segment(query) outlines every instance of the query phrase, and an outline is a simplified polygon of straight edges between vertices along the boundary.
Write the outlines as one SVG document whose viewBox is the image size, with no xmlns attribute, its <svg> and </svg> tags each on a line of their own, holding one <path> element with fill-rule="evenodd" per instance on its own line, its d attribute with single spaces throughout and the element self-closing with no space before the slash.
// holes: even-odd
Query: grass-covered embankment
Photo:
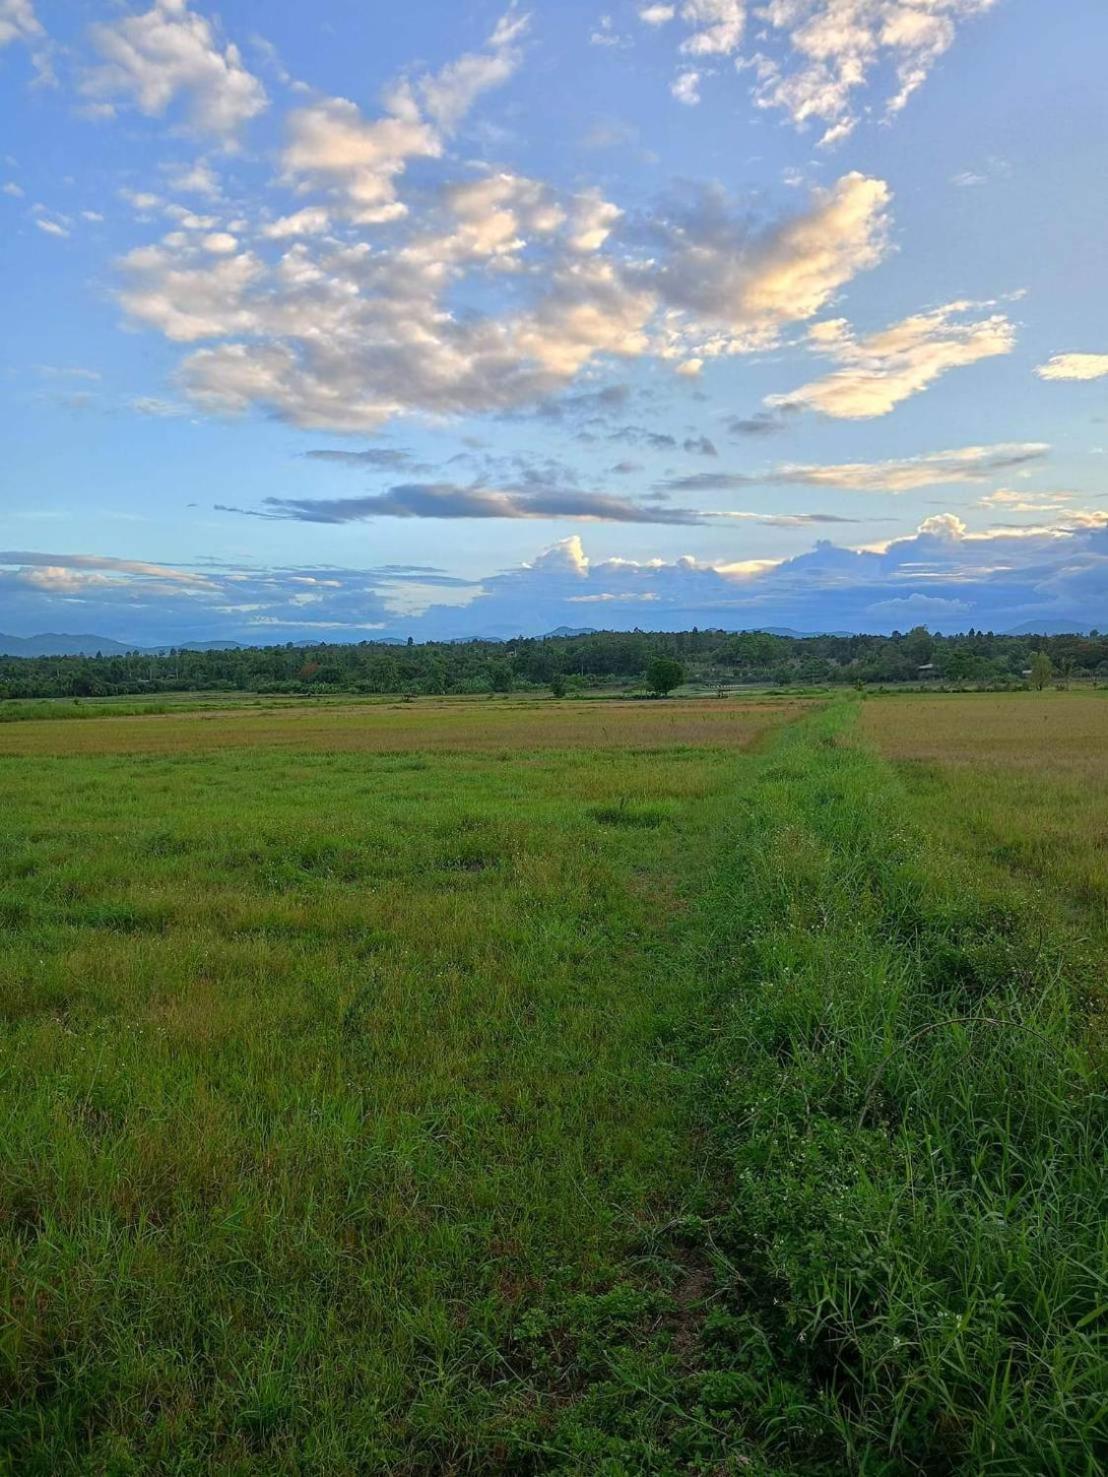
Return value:
<svg viewBox="0 0 1108 1477">
<path fill-rule="evenodd" d="M 717 875 L 701 910 L 697 944 L 717 978 L 716 1009 L 685 1051 L 683 1068 L 702 1181 L 682 1214 L 641 1246 L 654 1282 L 630 1279 L 601 1352 L 580 1304 L 553 1326 L 561 1332 L 583 1317 L 589 1380 L 557 1425 L 558 1465 L 575 1470 L 721 1472 L 895 1477 L 917 1473 L 1094 1475 L 1106 1460 L 1108 1180 L 1098 965 L 1055 900 L 978 866 L 970 854 L 923 839 L 925 816 L 892 767 L 853 743 L 853 711 L 841 708 L 783 733 L 740 793 Z"/>
</svg>

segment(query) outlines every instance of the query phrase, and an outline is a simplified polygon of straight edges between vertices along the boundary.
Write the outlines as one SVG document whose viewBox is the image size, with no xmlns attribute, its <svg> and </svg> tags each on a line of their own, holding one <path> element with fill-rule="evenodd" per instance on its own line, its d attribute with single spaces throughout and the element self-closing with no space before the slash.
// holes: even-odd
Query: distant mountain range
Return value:
<svg viewBox="0 0 1108 1477">
<path fill-rule="evenodd" d="M 120 655 L 137 652 L 150 655 L 160 655 L 172 650 L 212 651 L 241 649 L 241 643 L 225 641 L 183 643 L 144 648 L 119 642 L 110 638 L 89 634 L 46 633 L 24 638 L 0 634 L 0 655 L 26 657 Z"/>
<path fill-rule="evenodd" d="M 0 656 L 33 657 L 90 656 L 119 656 L 128 654 L 163 655 L 172 650 L 193 651 L 223 651 L 240 650 L 251 643 L 228 641 L 189 642 L 143 647 L 92 634 L 45 633 L 28 637 L 16 637 L 0 633 Z M 1041 619 L 1026 622 L 1002 633 L 1007 636 L 1088 635 L 1089 627 L 1065 620 Z M 813 632 L 784 627 L 755 628 L 763 633 L 795 639 L 802 639 L 820 635 L 848 637 L 859 633 L 847 631 Z M 562 626 L 547 632 L 539 639 L 576 637 L 597 634 L 597 628 Z M 514 637 L 498 633 L 486 632 L 478 635 L 451 638 L 450 644 L 472 642 L 500 643 Z M 376 643 L 399 646 L 406 644 L 407 637 L 381 634 L 373 637 Z M 315 645 L 314 641 L 302 640 L 291 644 L 299 646 Z"/>
<path fill-rule="evenodd" d="M 1076 625 L 1073 621 L 1043 619 L 1026 622 L 1003 633 L 1008 636 L 1039 635 L 1067 635 L 1071 634 L 1084 636 L 1089 634 L 1089 627 Z"/>
</svg>

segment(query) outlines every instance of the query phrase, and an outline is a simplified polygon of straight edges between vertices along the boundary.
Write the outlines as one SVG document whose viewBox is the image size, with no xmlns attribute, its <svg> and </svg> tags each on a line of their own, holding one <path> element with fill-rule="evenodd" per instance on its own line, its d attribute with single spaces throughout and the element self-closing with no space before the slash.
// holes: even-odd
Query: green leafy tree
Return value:
<svg viewBox="0 0 1108 1477">
<path fill-rule="evenodd" d="M 552 697 L 556 699 L 560 699 L 565 697 L 567 689 L 566 677 L 561 673 L 555 673 L 550 680 L 550 688 Z"/>
<path fill-rule="evenodd" d="M 1031 685 L 1041 692 L 1049 683 L 1053 675 L 1053 667 L 1049 656 L 1043 649 L 1035 652 L 1032 658 L 1030 673 Z"/>
<path fill-rule="evenodd" d="M 495 661 L 489 664 L 489 680 L 492 691 L 498 693 L 507 693 L 513 691 L 514 681 L 514 675 L 511 665 L 505 661 Z"/>
<path fill-rule="evenodd" d="M 670 657 L 658 656 L 652 659 L 648 665 L 645 673 L 647 685 L 656 696 L 665 696 L 685 681 L 685 670 L 681 663 Z"/>
</svg>

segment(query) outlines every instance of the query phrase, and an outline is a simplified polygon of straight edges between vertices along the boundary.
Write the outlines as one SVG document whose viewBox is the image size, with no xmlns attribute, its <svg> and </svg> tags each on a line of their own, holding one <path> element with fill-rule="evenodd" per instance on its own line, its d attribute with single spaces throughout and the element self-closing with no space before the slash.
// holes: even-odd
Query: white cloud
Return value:
<svg viewBox="0 0 1108 1477">
<path fill-rule="evenodd" d="M 700 103 L 701 97 L 699 89 L 702 75 L 695 69 L 688 69 L 679 73 L 671 84 L 670 92 L 676 100 L 687 106 L 695 106 Z"/>
<path fill-rule="evenodd" d="M 69 229 L 56 221 L 37 215 L 34 219 L 34 223 L 42 232 L 58 238 L 67 238 L 70 234 Z"/>
<path fill-rule="evenodd" d="M 1056 513 L 1075 498 L 1075 494 L 1068 492 L 1032 492 L 1007 489 L 998 489 L 978 500 L 978 506 L 1010 513 L 1034 513 L 1049 512 Z"/>
<path fill-rule="evenodd" d="M 368 122 L 354 103 L 342 98 L 332 98 L 292 112 L 287 121 L 288 139 L 282 158 L 287 177 L 301 190 L 312 187 L 332 195 L 354 220 L 366 225 L 403 217 L 407 210 L 397 199 L 396 180 L 412 157 L 439 157 L 443 144 L 437 131 L 419 117 L 414 107 Z"/>
<path fill-rule="evenodd" d="M 958 24 L 991 8 L 996 0 L 769 0 L 760 14 L 772 29 L 772 41 L 781 44 L 784 56 L 758 55 L 754 60 L 756 80 L 755 97 L 760 106 L 783 109 L 798 127 L 816 121 L 826 129 L 822 141 L 830 145 L 846 135 L 858 120 L 853 94 L 865 87 L 879 67 L 891 66 L 897 86 L 885 109 L 889 116 L 901 110 L 954 40 Z"/>
<path fill-rule="evenodd" d="M 135 248 L 120 262 L 127 282 L 119 297 L 128 315 L 158 329 L 173 342 L 187 343 L 232 332 L 249 332 L 257 326 L 256 316 L 245 300 L 246 290 L 264 276 L 263 264 L 248 251 L 216 260 L 182 247 L 174 248 L 164 245 Z"/>
<path fill-rule="evenodd" d="M 1053 356 L 1050 360 L 1036 368 L 1036 375 L 1045 380 L 1081 381 L 1097 379 L 1108 376 L 1108 354 L 1068 353 Z"/>
<path fill-rule="evenodd" d="M 90 35 L 104 61 L 87 75 L 82 88 L 91 99 L 112 100 L 123 96 L 147 116 L 162 116 L 178 98 L 184 99 L 188 124 L 195 131 L 213 134 L 229 142 L 244 124 L 264 110 L 268 101 L 262 83 L 247 70 L 236 45 L 222 44 L 209 20 L 189 10 L 188 0 L 156 0 L 149 12 L 93 25 Z"/>
<path fill-rule="evenodd" d="M 851 134 L 861 114 L 856 97 L 884 68 L 892 71 L 895 87 L 885 107 L 887 117 L 899 112 L 954 41 L 959 24 L 990 9 L 997 0 L 764 0 L 749 7 L 744 0 L 686 0 L 681 4 L 650 4 L 639 8 L 640 20 L 657 28 L 678 17 L 686 29 L 678 52 L 700 58 L 734 58 L 739 69 L 754 74 L 754 98 L 760 107 L 783 110 L 800 129 L 816 122 L 822 127 L 821 143 L 829 147 Z M 759 49 L 740 57 L 747 19 L 755 23 L 753 42 Z"/>
<path fill-rule="evenodd" d="M 668 253 L 655 272 L 663 300 L 671 308 L 680 309 L 709 333 L 698 338 L 683 328 L 672 350 L 679 357 L 691 350 L 698 357 L 711 357 L 774 344 L 784 323 L 806 321 L 820 311 L 841 286 L 882 259 L 887 246 L 889 189 L 883 181 L 854 173 L 845 175 L 828 189 L 814 190 L 808 209 L 755 233 L 746 217 L 728 217 L 719 194 L 708 193 L 669 225 L 666 242 Z"/>
<path fill-rule="evenodd" d="M 37 42 L 44 36 L 43 28 L 37 18 L 31 0 L 0 0 L 0 48 L 19 40 L 26 42 Z"/>
<path fill-rule="evenodd" d="M 407 207 L 397 197 L 397 182 L 411 159 L 441 157 L 444 139 L 458 124 L 482 93 L 505 82 L 518 66 L 521 54 L 518 44 L 527 26 L 528 18 L 509 11 L 495 27 L 485 52 L 465 54 L 435 73 L 400 82 L 385 92 L 385 115 L 368 121 L 355 103 L 343 98 L 328 98 L 292 112 L 287 121 L 287 140 L 282 159 L 286 180 L 301 192 L 314 188 L 326 192 L 351 219 L 361 224 L 378 224 L 403 218 Z"/>
<path fill-rule="evenodd" d="M 172 164 L 163 166 L 163 170 L 166 175 L 171 188 L 182 193 L 199 195 L 210 200 L 218 200 L 222 193 L 220 181 L 214 170 L 206 160 L 197 160 L 187 164 Z"/>
<path fill-rule="evenodd" d="M 203 575 L 160 564 L 95 555 L 76 555 L 22 551 L 0 551 L 0 567 L 19 568 L 30 578 L 34 571 L 45 571 L 48 578 L 64 571 L 72 575 L 77 572 L 107 572 L 114 575 L 131 575 L 185 585 L 207 585 L 210 581 Z"/>
<path fill-rule="evenodd" d="M 577 196 L 573 204 L 571 232 L 568 237 L 568 243 L 572 250 L 582 253 L 596 252 L 603 247 L 622 213 L 619 207 L 604 199 L 600 191 L 594 188 Z"/>
<path fill-rule="evenodd" d="M 456 127 L 481 94 L 506 82 L 518 67 L 521 57 L 519 44 L 529 25 L 529 16 L 517 14 L 513 6 L 494 28 L 485 51 L 466 54 L 447 64 L 438 73 L 422 77 L 416 84 L 416 90 L 425 112 L 444 130 L 449 131 Z"/>
<path fill-rule="evenodd" d="M 1045 443 L 1027 442 L 973 446 L 878 462 L 819 465 L 786 465 L 776 469 L 775 480 L 801 482 L 807 485 L 842 488 L 851 490 L 902 493 L 933 486 L 977 482 L 991 478 L 1001 471 L 1024 466 L 1045 456 L 1049 448 Z"/>
<path fill-rule="evenodd" d="M 685 0 L 680 9 L 681 18 L 691 29 L 691 34 L 682 41 L 680 49 L 683 54 L 699 56 L 725 56 L 733 54 L 739 46 L 745 23 L 745 6 L 742 0 Z"/>
<path fill-rule="evenodd" d="M 1005 315 L 997 313 L 982 319 L 967 319 L 967 314 L 990 304 L 955 302 L 907 319 L 858 340 L 844 318 L 815 324 L 807 336 L 814 351 L 838 361 L 845 367 L 788 393 L 766 397 L 766 405 L 812 408 L 834 418 L 863 419 L 885 415 L 906 399 L 924 390 L 950 370 L 1011 352 L 1015 345 L 1015 328 Z"/>
<path fill-rule="evenodd" d="M 349 228 L 320 204 L 256 227 L 259 240 L 290 243 L 276 261 L 237 245 L 249 230 L 214 230 L 212 220 L 184 214 L 181 229 L 124 257 L 122 303 L 129 317 L 185 344 L 211 340 L 182 366 L 182 386 L 204 409 L 235 413 L 262 406 L 299 425 L 368 431 L 403 413 L 462 414 L 520 406 L 551 396 L 601 356 L 639 357 L 656 353 L 692 375 L 707 357 L 773 344 L 786 324 L 811 318 L 843 283 L 881 258 L 885 243 L 887 186 L 850 174 L 789 217 L 754 230 L 747 215 L 717 194 L 653 218 L 655 241 L 649 257 L 619 235 L 621 209 L 594 190 L 561 197 L 541 182 L 501 171 L 418 194 L 419 214 L 411 218 L 390 174 L 381 174 L 379 123 L 363 123 L 348 103 L 337 134 L 326 127 L 299 161 L 331 201 L 336 178 L 346 202 L 363 169 L 393 197 L 369 214 L 391 218 L 385 250 L 361 227 L 349 241 Z M 498 316 L 483 310 L 483 278 L 491 272 L 517 274 L 520 284 Z M 330 123 L 335 100 L 323 106 Z"/>
<path fill-rule="evenodd" d="M 581 579 L 587 577 L 591 563 L 584 549 L 580 536 L 574 535 L 556 543 L 524 565 L 524 569 L 565 574 Z"/>
<path fill-rule="evenodd" d="M 206 568 L 201 572 L 102 556 L 14 551 L 0 552 L 0 597 L 14 630 L 71 629 L 75 602 L 80 602 L 81 628 L 148 643 L 219 636 L 250 640 L 287 639 L 298 630 L 362 636 L 384 626 L 422 640 L 492 631 L 507 636 L 579 624 L 583 605 L 603 607 L 605 626 L 680 629 L 695 625 L 735 630 L 785 624 L 807 630 L 895 628 L 923 623 L 942 629 L 1004 630 L 1034 617 L 1073 620 L 1076 627 L 1106 623 L 1108 608 L 1108 513 L 1096 509 L 1063 515 L 1034 528 L 972 530 L 957 514 L 938 513 L 914 531 L 869 548 L 851 549 L 822 540 L 793 558 L 751 558 L 744 524 L 735 525 L 727 555 L 711 562 L 685 555 L 648 559 L 591 556 L 579 536 L 561 540 L 516 568 L 467 582 L 437 570 L 278 568 Z"/>
<path fill-rule="evenodd" d="M 733 490 L 755 486 L 786 486 L 799 485 L 869 492 L 903 493 L 933 486 L 981 482 L 1005 473 L 1021 472 L 1045 457 L 1050 449 L 1046 443 L 1018 442 L 965 447 L 903 458 L 869 462 L 819 464 L 801 463 L 781 463 L 764 472 L 733 473 L 721 470 L 668 478 L 658 485 L 661 491 L 682 493 Z"/>
<path fill-rule="evenodd" d="M 967 602 L 959 599 L 915 594 L 873 603 L 866 607 L 866 613 L 877 620 L 898 626 L 903 629 L 936 620 L 946 622 L 965 615 L 971 608 Z"/>
<path fill-rule="evenodd" d="M 330 215 L 326 209 L 317 206 L 304 208 L 297 212 L 277 219 L 262 227 L 261 234 L 266 239 L 277 240 L 322 234 L 330 228 Z"/>
<path fill-rule="evenodd" d="M 163 198 L 149 191 L 136 191 L 126 186 L 117 191 L 120 197 L 133 206 L 134 209 L 145 213 L 153 210 L 162 208 L 164 204 Z"/>
<path fill-rule="evenodd" d="M 202 237 L 201 244 L 204 249 L 215 255 L 228 255 L 237 251 L 238 243 L 236 236 L 226 232 L 212 232 Z"/>
</svg>

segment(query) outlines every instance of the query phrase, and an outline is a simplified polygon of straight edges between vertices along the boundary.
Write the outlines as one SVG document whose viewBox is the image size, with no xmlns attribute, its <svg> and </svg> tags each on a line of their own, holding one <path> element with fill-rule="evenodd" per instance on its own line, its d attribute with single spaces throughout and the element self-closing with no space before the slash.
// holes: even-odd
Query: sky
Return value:
<svg viewBox="0 0 1108 1477">
<path fill-rule="evenodd" d="M 240 0 L 0 0 L 0 631 L 90 633 L 138 644 L 511 636 L 567 627 L 1005 630 L 1037 620 L 1108 628 L 1108 301 L 1104 269 L 1108 224 L 1108 7 L 1100 0 L 546 0 L 317 0 L 309 7 Z"/>
</svg>

